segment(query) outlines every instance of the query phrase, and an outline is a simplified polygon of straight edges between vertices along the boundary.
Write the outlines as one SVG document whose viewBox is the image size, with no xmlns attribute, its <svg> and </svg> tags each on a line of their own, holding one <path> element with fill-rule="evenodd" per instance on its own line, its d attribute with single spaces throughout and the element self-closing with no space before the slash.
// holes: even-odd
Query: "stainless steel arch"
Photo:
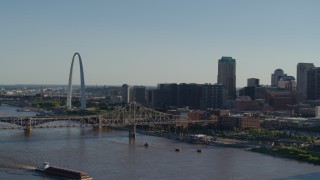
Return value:
<svg viewBox="0 0 320 180">
<path fill-rule="evenodd" d="M 84 75 L 82 62 L 81 57 L 79 53 L 75 53 L 73 56 L 71 65 L 70 69 L 69 80 L 68 88 L 67 99 L 67 108 L 71 109 L 72 107 L 71 101 L 72 95 L 72 79 L 73 69 L 74 59 L 77 54 L 78 57 L 80 66 L 80 70 L 81 86 L 81 105 L 80 109 L 83 110 L 87 109 L 86 108 L 86 99 L 85 88 Z"/>
</svg>

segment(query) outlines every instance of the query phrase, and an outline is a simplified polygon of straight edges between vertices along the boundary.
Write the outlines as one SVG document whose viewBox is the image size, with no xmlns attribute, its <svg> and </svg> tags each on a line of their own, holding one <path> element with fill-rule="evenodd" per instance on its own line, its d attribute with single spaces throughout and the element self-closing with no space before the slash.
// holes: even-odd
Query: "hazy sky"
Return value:
<svg viewBox="0 0 320 180">
<path fill-rule="evenodd" d="M 278 68 L 282 68 L 287 74 L 296 76 L 296 66 L 298 62 L 310 62 L 320 67 L 320 0 L 223 0 L 219 1 L 209 0 L 97 0 L 9 0 L 0 2 L 0 84 L 67 84 L 71 60 L 74 53 L 79 52 L 83 60 L 86 84 L 111 85 L 120 85 L 124 83 L 132 85 L 155 85 L 159 83 L 217 83 L 218 60 L 223 56 L 231 56 L 236 59 L 237 67 L 237 87 L 245 86 L 247 78 L 255 77 L 260 79 L 261 84 L 270 84 L 271 73 Z M 75 62 L 73 79 L 76 85 L 80 83 L 79 64 Z"/>
</svg>

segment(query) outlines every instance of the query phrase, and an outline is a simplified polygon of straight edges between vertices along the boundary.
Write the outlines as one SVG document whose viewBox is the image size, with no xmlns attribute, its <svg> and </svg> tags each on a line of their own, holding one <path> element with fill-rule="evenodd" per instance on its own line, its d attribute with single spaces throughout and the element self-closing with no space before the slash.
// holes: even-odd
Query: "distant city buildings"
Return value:
<svg viewBox="0 0 320 180">
<path fill-rule="evenodd" d="M 267 87 L 265 91 L 265 100 L 268 105 L 273 108 L 271 110 L 279 111 L 284 110 L 290 110 L 292 107 L 296 102 L 296 82 L 294 77 L 292 76 L 288 76 L 287 73 L 286 75 L 282 69 L 276 69 L 272 75 L 271 76 L 271 87 Z"/>
<path fill-rule="evenodd" d="M 262 86 L 260 86 L 260 84 L 259 79 L 255 78 L 251 78 L 247 79 L 247 86 L 243 88 L 239 89 L 239 95 L 234 103 L 234 108 L 241 111 L 262 111 L 266 110 L 266 105 L 265 101 L 266 89 L 268 87 Z"/>
<path fill-rule="evenodd" d="M 295 97 L 293 97 L 292 92 L 289 90 L 280 89 L 276 88 L 269 88 L 266 92 L 266 102 L 272 107 L 274 111 L 286 110 L 290 110 L 290 106 L 288 105 L 294 105 L 295 103 Z"/>
<path fill-rule="evenodd" d="M 131 102 L 130 101 L 130 89 L 129 85 L 125 84 L 123 84 L 121 90 L 122 102 L 127 103 Z"/>
<path fill-rule="evenodd" d="M 172 84 L 158 84 L 157 89 L 155 89 L 151 91 L 151 95 L 149 100 L 151 105 L 154 107 L 162 107 L 177 106 L 177 100 L 178 88 L 178 84 L 174 83 L 170 83 Z"/>
<path fill-rule="evenodd" d="M 320 67 L 315 67 L 317 68 L 311 68 L 307 73 L 307 99 L 310 100 L 320 100 Z"/>
<path fill-rule="evenodd" d="M 247 87 L 258 86 L 260 85 L 260 80 L 256 78 L 248 78 L 247 81 Z"/>
<path fill-rule="evenodd" d="M 298 103 L 303 102 L 307 99 L 307 77 L 308 71 L 312 68 L 314 68 L 314 64 L 312 63 L 298 63 L 297 68 L 297 88 L 296 86 L 297 94 L 297 101 Z"/>
<path fill-rule="evenodd" d="M 251 114 L 245 114 L 242 116 L 222 116 L 218 117 L 218 124 L 219 128 L 224 129 L 232 129 L 236 128 L 241 130 L 253 128 L 260 128 L 260 120 L 259 116 L 254 116 Z"/>
<path fill-rule="evenodd" d="M 191 109 L 204 109 L 202 110 L 221 108 L 223 105 L 223 84 L 189 84 L 183 83 L 179 84 L 173 83 L 171 84 L 158 84 L 157 90 L 153 88 L 151 97 L 153 98 L 150 101 L 152 106 L 157 108 L 180 107 L 188 107 Z"/>
<path fill-rule="evenodd" d="M 227 57 L 223 56 L 222 57 L 218 62 L 218 83 L 223 85 L 226 92 L 227 101 L 228 100 L 235 100 L 236 96 L 236 60 L 231 57 Z"/>
<path fill-rule="evenodd" d="M 287 76 L 288 75 L 283 73 L 285 72 L 281 69 L 276 69 L 272 75 L 271 76 L 271 86 L 273 87 L 277 87 L 278 85 L 278 81 L 279 81 L 281 77 Z"/>
<path fill-rule="evenodd" d="M 276 86 L 280 89 L 286 89 L 290 91 L 295 93 L 296 89 L 296 82 L 294 77 L 292 76 L 284 76 L 280 78 L 278 82 L 278 86 Z"/>
<path fill-rule="evenodd" d="M 146 87 L 144 86 L 133 86 L 132 95 L 133 101 L 141 104 L 146 104 L 147 102 L 147 94 Z"/>
<path fill-rule="evenodd" d="M 214 84 L 179 83 L 166 83 L 158 84 L 157 87 L 135 86 L 130 87 L 127 83 L 120 86 L 90 86 L 86 87 L 86 95 L 88 99 L 88 107 L 92 108 L 111 109 L 115 106 L 121 106 L 125 103 L 135 102 L 149 106 L 159 111 L 166 112 L 179 112 L 178 115 L 184 116 L 188 114 L 193 119 L 211 119 L 216 116 L 211 116 L 213 112 L 219 109 L 227 109 L 235 113 L 251 112 L 274 113 L 273 115 L 285 114 L 289 116 L 302 117 L 309 117 L 320 116 L 320 67 L 315 67 L 313 63 L 297 63 L 297 78 L 286 74 L 282 69 L 276 69 L 271 76 L 271 86 L 265 85 L 260 85 L 260 80 L 257 78 L 247 78 L 247 86 L 236 91 L 236 60 L 231 57 L 222 56 L 218 63 L 218 83 Z M 25 88 L 9 89 L 0 88 L 0 95 L 8 99 L 40 99 L 45 100 L 50 98 L 58 100 L 66 97 L 66 88 L 44 88 L 40 86 L 32 89 Z M 232 127 L 242 128 L 250 126 L 240 124 L 245 121 L 235 118 L 226 118 L 224 122 L 220 122 L 222 127 L 229 127 L 228 123 L 232 123 Z M 77 101 L 81 100 L 81 89 L 75 88 L 73 93 Z M 75 107 L 80 107 L 78 103 Z"/>
<path fill-rule="evenodd" d="M 183 107 L 187 106 L 196 109 L 200 108 L 200 104 L 201 90 L 199 84 L 193 84 L 195 83 L 189 84 L 187 84 L 183 83 L 178 85 L 177 102 L 178 107 Z"/>
<path fill-rule="evenodd" d="M 245 96 L 250 97 L 250 100 L 255 100 L 255 91 L 256 87 L 254 86 L 250 86 L 242 88 L 239 90 L 239 95 L 240 97 Z"/>
<path fill-rule="evenodd" d="M 200 107 L 202 109 L 217 109 L 222 107 L 223 105 L 223 85 L 221 84 L 205 84 L 201 86 L 201 90 Z"/>
</svg>

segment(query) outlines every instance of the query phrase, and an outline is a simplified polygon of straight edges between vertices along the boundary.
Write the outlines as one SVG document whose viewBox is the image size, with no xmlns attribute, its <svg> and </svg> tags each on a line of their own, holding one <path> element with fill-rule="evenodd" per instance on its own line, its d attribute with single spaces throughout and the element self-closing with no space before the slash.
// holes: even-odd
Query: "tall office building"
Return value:
<svg viewBox="0 0 320 180">
<path fill-rule="evenodd" d="M 226 93 L 227 100 L 235 100 L 236 96 L 236 60 L 231 57 L 227 57 L 223 56 L 222 57 L 218 62 L 218 83 L 223 85 Z"/>
<path fill-rule="evenodd" d="M 221 108 L 223 105 L 223 85 L 221 84 L 205 84 L 201 86 L 201 93 L 200 104 L 200 108 L 203 109 L 207 110 L 208 109 L 214 109 Z"/>
<path fill-rule="evenodd" d="M 298 63 L 297 68 L 297 88 L 296 86 L 297 94 L 297 102 L 299 103 L 305 101 L 307 98 L 307 72 L 312 68 L 314 68 L 314 64 L 312 63 Z"/>
<path fill-rule="evenodd" d="M 320 67 L 315 67 L 317 68 L 311 68 L 307 73 L 307 99 L 310 100 L 320 100 Z"/>
<path fill-rule="evenodd" d="M 152 101 L 151 103 L 153 107 L 164 107 L 173 106 L 177 106 L 177 94 L 178 84 L 174 83 L 170 84 L 158 84 L 158 85 L 157 89 L 152 90 Z"/>
<path fill-rule="evenodd" d="M 127 103 L 129 103 L 130 99 L 130 89 L 129 85 L 125 84 L 123 84 L 121 90 L 122 102 Z"/>
<path fill-rule="evenodd" d="M 177 90 L 177 104 L 180 108 L 181 107 L 187 106 L 193 109 L 198 109 L 200 106 L 200 104 L 201 88 L 199 84 L 189 84 L 181 83 L 183 84 L 179 84 Z"/>
<path fill-rule="evenodd" d="M 247 87 L 258 86 L 259 86 L 259 79 L 255 78 L 248 78 L 247 81 Z"/>
<path fill-rule="evenodd" d="M 283 73 L 285 72 L 281 69 L 276 69 L 272 75 L 271 76 L 271 86 L 273 87 L 277 87 L 278 85 L 278 83 L 281 77 L 287 76 L 288 75 Z"/>
<path fill-rule="evenodd" d="M 133 101 L 141 104 L 146 104 L 147 100 L 147 94 L 146 87 L 144 86 L 133 86 L 133 90 L 132 94 L 133 98 Z"/>
</svg>

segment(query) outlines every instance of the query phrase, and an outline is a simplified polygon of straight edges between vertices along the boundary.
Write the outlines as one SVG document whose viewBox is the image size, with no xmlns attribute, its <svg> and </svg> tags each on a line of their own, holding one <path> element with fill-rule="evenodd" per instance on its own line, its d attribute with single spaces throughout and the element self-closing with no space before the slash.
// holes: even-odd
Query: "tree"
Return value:
<svg viewBox="0 0 320 180">
<path fill-rule="evenodd" d="M 315 142 L 315 138 L 314 134 L 312 134 L 311 139 L 311 143 L 314 144 Z"/>
</svg>

